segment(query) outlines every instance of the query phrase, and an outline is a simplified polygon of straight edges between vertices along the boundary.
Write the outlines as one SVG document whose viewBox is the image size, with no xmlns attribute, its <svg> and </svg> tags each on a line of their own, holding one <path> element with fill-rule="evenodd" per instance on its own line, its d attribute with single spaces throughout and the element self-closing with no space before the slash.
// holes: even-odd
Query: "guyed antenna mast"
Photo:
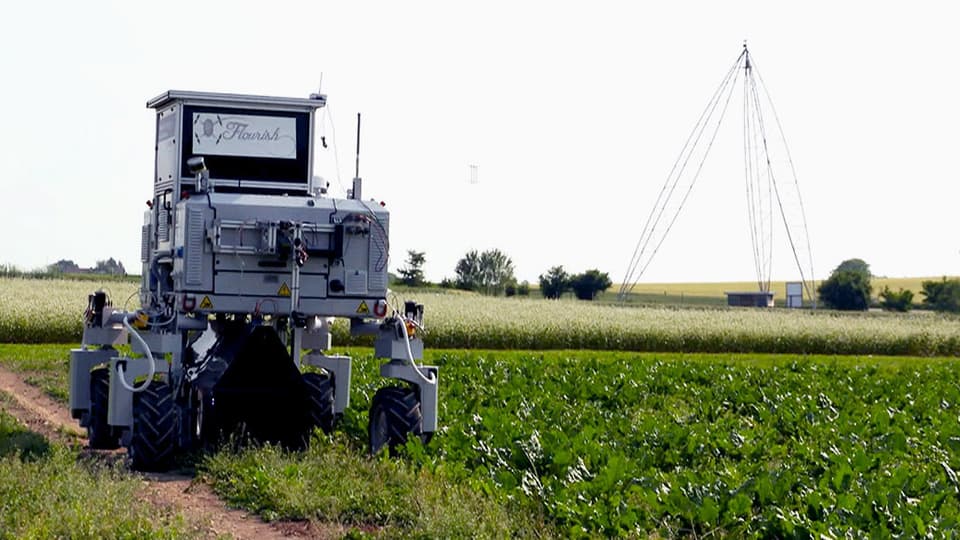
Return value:
<svg viewBox="0 0 960 540">
<path fill-rule="evenodd" d="M 618 294 L 619 301 L 625 301 L 651 263 L 677 219 L 703 169 L 704 164 L 728 109 L 735 89 L 742 73 L 744 164 L 745 183 L 750 231 L 759 291 L 770 292 L 775 213 L 779 213 L 807 299 L 815 305 L 812 256 L 806 219 L 795 168 L 780 121 L 768 91 L 745 41 L 742 50 L 727 72 L 695 124 L 672 168 L 648 216 L 630 260 Z M 773 139 L 768 132 L 764 112 L 773 116 L 777 129 Z M 788 163 L 787 171 L 773 165 Z"/>
</svg>

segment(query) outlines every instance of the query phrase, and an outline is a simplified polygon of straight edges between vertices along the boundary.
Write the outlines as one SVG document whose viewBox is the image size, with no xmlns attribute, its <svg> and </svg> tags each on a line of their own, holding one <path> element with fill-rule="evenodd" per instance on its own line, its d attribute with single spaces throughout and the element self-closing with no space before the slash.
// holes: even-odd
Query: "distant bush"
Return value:
<svg viewBox="0 0 960 540">
<path fill-rule="evenodd" d="M 519 284 L 517 288 L 516 294 L 520 296 L 529 296 L 530 292 L 530 283 L 525 280 Z"/>
<path fill-rule="evenodd" d="M 906 312 L 912 309 L 913 298 L 914 296 L 912 291 L 901 288 L 896 292 L 893 291 L 886 285 L 880 294 L 881 302 L 881 307 L 885 310 L 889 311 Z"/>
<path fill-rule="evenodd" d="M 937 311 L 956 313 L 960 311 L 960 279 L 948 279 L 944 276 L 941 281 L 925 281 L 921 283 L 922 289 L 921 294 L 924 295 L 923 304 L 928 307 Z"/>
<path fill-rule="evenodd" d="M 831 308 L 839 310 L 856 310 L 863 311 L 868 309 L 872 290 L 869 266 L 860 259 L 851 259 L 841 263 L 832 273 L 830 277 L 818 287 L 818 294 L 822 302 Z"/>
<path fill-rule="evenodd" d="M 416 287 L 422 286 L 426 284 L 422 268 L 425 262 L 425 252 L 418 252 L 414 250 L 407 250 L 408 256 L 405 267 L 399 270 L 401 277 L 401 282 L 407 286 Z"/>
<path fill-rule="evenodd" d="M 440 281 L 439 286 L 440 288 L 449 289 L 456 289 L 457 285 L 455 281 L 449 278 L 444 278 Z"/>
<path fill-rule="evenodd" d="M 604 291 L 613 284 L 607 273 L 601 273 L 598 269 L 593 269 L 571 277 L 569 283 L 571 288 L 578 299 L 583 300 L 593 300 L 599 293 Z"/>
<path fill-rule="evenodd" d="M 540 290 L 545 299 L 558 299 L 570 286 L 570 277 L 562 266 L 556 266 L 549 269 L 546 273 L 539 276 L 539 282 Z"/>
</svg>

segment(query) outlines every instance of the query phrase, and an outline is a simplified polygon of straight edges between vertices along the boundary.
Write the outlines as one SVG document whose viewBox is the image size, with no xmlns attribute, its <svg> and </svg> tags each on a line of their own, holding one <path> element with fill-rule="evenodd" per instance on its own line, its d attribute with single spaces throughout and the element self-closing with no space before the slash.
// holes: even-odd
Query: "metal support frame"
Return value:
<svg viewBox="0 0 960 540">
<path fill-rule="evenodd" d="M 290 314 L 291 316 L 290 323 L 292 342 L 291 355 L 294 363 L 299 370 L 301 363 L 302 330 L 297 327 L 294 320 L 294 314 L 298 312 L 300 308 L 300 269 L 302 261 L 298 260 L 299 255 L 296 250 L 302 249 L 302 229 L 300 223 L 295 223 L 293 227 L 293 242 L 294 248 L 291 255 L 293 259 L 291 274 Z"/>
<path fill-rule="evenodd" d="M 402 360 L 395 359 L 380 366 L 380 373 L 382 377 L 398 379 L 411 383 L 419 388 L 420 394 L 422 421 L 422 432 L 433 432 L 437 430 L 438 388 L 438 367 L 421 365 L 419 368 L 420 372 L 429 377 L 432 375 L 432 381 L 428 382 L 423 379 L 414 367 Z"/>
<path fill-rule="evenodd" d="M 122 363 L 124 367 L 124 378 L 131 384 L 139 377 L 146 375 L 149 371 L 148 365 L 145 358 L 115 357 L 110 359 L 109 366 L 110 387 L 108 405 L 107 424 L 127 429 L 131 429 L 133 425 L 133 392 L 124 388 L 118 379 L 117 365 Z M 166 373 L 168 366 L 166 360 L 154 358 L 157 375 Z"/>
<path fill-rule="evenodd" d="M 377 326 L 378 333 L 375 343 L 375 357 L 389 359 L 388 363 L 381 365 L 380 372 L 383 377 L 403 380 L 418 387 L 420 394 L 422 421 L 422 431 L 427 432 L 435 432 L 437 427 L 438 389 L 438 368 L 434 366 L 415 365 L 417 361 L 422 360 L 424 347 L 422 340 L 417 337 L 409 337 L 397 331 L 404 322 L 399 320 L 394 324 Z M 369 327 L 357 325 L 361 329 L 368 329 Z"/>
<path fill-rule="evenodd" d="M 88 422 L 87 417 L 91 406 L 90 385 L 91 371 L 95 366 L 109 362 L 118 352 L 111 347 L 107 346 L 103 348 L 93 349 L 88 348 L 72 349 L 70 353 L 69 369 L 70 375 L 69 404 L 72 418 L 81 419 L 80 426 L 86 426 Z"/>
<path fill-rule="evenodd" d="M 108 346 L 126 344 L 128 338 L 126 330 L 118 325 L 114 325 L 101 327 L 85 326 L 83 333 L 82 342 L 85 345 L 103 345 Z"/>
<path fill-rule="evenodd" d="M 170 333 L 160 334 L 148 332 L 139 333 L 153 353 L 177 353 L 181 351 L 182 347 L 182 338 L 180 333 Z"/>
<path fill-rule="evenodd" d="M 347 356 L 330 356 L 314 351 L 304 356 L 302 360 L 305 365 L 324 369 L 333 374 L 334 382 L 334 413 L 341 414 L 349 407 L 350 397 L 349 391 L 351 385 L 352 367 L 351 358 Z"/>
</svg>

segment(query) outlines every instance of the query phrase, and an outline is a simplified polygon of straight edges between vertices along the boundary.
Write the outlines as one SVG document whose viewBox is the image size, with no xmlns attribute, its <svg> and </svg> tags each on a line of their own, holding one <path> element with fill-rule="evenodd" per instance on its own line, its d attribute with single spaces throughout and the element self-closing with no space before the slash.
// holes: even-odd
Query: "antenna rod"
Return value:
<svg viewBox="0 0 960 540">
<path fill-rule="evenodd" d="M 355 175 L 353 182 L 351 197 L 356 200 L 361 200 L 362 196 L 362 182 L 359 173 L 360 142 L 360 126 L 361 116 L 359 112 L 357 114 L 357 141 L 356 150 L 355 171 Z"/>
<path fill-rule="evenodd" d="M 361 115 L 358 111 L 357 116 L 357 132 L 356 155 L 356 162 L 355 177 L 359 178 L 359 168 L 360 146 L 360 133 Z"/>
</svg>

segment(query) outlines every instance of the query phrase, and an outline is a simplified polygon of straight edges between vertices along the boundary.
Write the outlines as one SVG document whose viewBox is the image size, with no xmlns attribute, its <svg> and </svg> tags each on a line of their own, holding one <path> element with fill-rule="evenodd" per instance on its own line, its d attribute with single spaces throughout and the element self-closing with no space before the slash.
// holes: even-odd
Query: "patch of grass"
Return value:
<svg viewBox="0 0 960 540">
<path fill-rule="evenodd" d="M 387 457 L 368 457 L 363 450 L 354 446 L 343 436 L 329 437 L 318 433 L 307 452 L 292 453 L 270 446 L 233 452 L 225 450 L 204 459 L 202 473 L 220 496 L 232 504 L 256 513 L 268 520 L 285 519 L 311 519 L 376 530 L 379 537 L 464 538 L 553 537 L 549 526 L 534 512 L 521 511 L 499 502 L 485 492 L 457 482 L 444 473 L 444 469 L 415 468 L 407 462 L 394 460 Z"/>
<path fill-rule="evenodd" d="M 22 375 L 26 382 L 41 389 L 50 396 L 60 402 L 65 403 L 69 400 L 69 361 L 70 349 L 76 346 L 58 344 L 57 345 L 0 344 L 0 364 Z"/>
<path fill-rule="evenodd" d="M 10 456 L 18 456 L 25 461 L 32 461 L 50 454 L 50 444 L 44 437 L 26 429 L 12 417 L 0 410 L 0 460 Z M 13 399 L 0 391 L 0 404 L 4 404 L 9 402 Z"/>
<path fill-rule="evenodd" d="M 93 538 L 117 538 L 168 539 L 190 537 L 183 518 L 139 502 L 135 495 L 141 482 L 116 468 L 80 462 L 77 452 L 60 445 L 51 445 L 43 437 L 24 428 L 5 412 L 0 411 L 0 539 Z"/>
</svg>

